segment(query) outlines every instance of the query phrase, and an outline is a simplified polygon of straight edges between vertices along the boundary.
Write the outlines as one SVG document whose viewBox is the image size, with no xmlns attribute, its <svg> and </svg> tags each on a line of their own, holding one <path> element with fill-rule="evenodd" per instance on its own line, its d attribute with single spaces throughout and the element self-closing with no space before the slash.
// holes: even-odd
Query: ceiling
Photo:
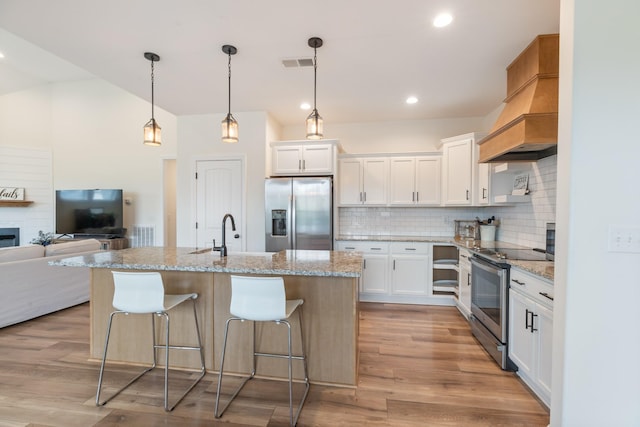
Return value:
<svg viewBox="0 0 640 427">
<path fill-rule="evenodd" d="M 162 58 L 155 66 L 155 104 L 176 115 L 223 113 L 227 110 L 227 57 L 221 50 L 222 44 L 234 44 L 239 52 L 232 57 L 232 112 L 267 111 L 282 125 L 303 123 L 308 111 L 300 111 L 301 102 L 313 103 L 313 67 L 284 68 L 283 59 L 313 58 L 313 49 L 306 44 L 309 37 L 320 36 L 325 44 L 318 49 L 317 108 L 327 123 L 384 121 L 483 116 L 495 109 L 506 95 L 506 67 L 538 34 L 555 33 L 559 30 L 559 0 L 326 0 L 320 1 L 298 0 L 135 0 L 0 0 L 0 51 L 6 56 L 0 60 L 0 95 L 49 82 L 68 81 L 98 77 L 150 101 L 150 62 L 143 57 L 145 50 L 157 53 Z M 451 25 L 436 29 L 431 22 L 441 11 L 448 11 L 455 17 Z M 404 101 L 410 94 L 419 98 L 418 104 L 408 105 Z"/>
</svg>

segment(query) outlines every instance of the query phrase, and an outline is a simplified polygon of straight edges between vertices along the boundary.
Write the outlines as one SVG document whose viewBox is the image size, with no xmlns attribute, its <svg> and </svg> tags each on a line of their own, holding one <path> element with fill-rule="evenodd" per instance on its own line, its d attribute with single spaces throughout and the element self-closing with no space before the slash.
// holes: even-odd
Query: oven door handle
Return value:
<svg viewBox="0 0 640 427">
<path fill-rule="evenodd" d="M 470 259 L 473 266 L 477 267 L 487 272 L 492 274 L 496 274 L 502 279 L 504 276 L 505 269 L 488 263 L 482 260 L 475 257 L 471 257 Z"/>
</svg>

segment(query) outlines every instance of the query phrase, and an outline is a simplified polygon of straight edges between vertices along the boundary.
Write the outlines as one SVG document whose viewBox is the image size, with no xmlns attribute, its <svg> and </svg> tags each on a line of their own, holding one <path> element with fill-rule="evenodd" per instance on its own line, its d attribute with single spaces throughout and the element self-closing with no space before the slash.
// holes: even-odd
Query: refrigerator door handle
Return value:
<svg viewBox="0 0 640 427">
<path fill-rule="evenodd" d="M 289 214 L 290 222 L 289 227 L 290 231 L 289 236 L 289 247 L 292 249 L 296 249 L 296 229 L 295 225 L 296 223 L 295 196 L 291 195 L 289 198 Z"/>
</svg>

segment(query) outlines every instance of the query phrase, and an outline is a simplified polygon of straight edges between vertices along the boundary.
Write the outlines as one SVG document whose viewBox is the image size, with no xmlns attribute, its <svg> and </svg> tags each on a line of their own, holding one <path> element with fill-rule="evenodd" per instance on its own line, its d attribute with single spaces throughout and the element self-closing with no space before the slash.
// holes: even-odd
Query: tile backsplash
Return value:
<svg viewBox="0 0 640 427">
<path fill-rule="evenodd" d="M 556 174 L 557 156 L 551 156 L 534 163 L 529 174 L 529 187 L 532 201 L 511 206 L 477 207 L 471 208 L 433 207 L 429 208 L 371 207 L 359 207 L 339 208 L 339 235 L 367 235 L 382 236 L 386 235 L 447 237 L 454 235 L 454 220 L 459 219 L 464 220 L 494 216 L 501 221 L 496 234 L 496 240 L 532 247 L 545 248 L 546 224 L 555 221 L 556 193 Z"/>
</svg>

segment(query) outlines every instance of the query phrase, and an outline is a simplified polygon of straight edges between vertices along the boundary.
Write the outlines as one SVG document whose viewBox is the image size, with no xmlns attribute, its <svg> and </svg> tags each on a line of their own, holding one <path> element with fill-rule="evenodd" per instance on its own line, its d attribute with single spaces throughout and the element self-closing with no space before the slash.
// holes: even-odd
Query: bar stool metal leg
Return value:
<svg viewBox="0 0 640 427">
<path fill-rule="evenodd" d="M 157 365 L 157 349 L 164 349 L 165 353 L 164 380 L 164 408 L 167 412 L 172 411 L 199 382 L 205 376 L 206 372 L 204 356 L 204 350 L 201 339 L 196 307 L 196 299 L 192 298 L 194 318 L 195 323 L 198 346 L 174 346 L 169 344 L 170 326 L 170 318 L 167 312 L 151 313 L 152 333 L 153 364 L 140 373 L 104 401 L 100 401 L 102 386 L 109 342 L 113 320 L 116 314 L 129 314 L 123 311 L 114 311 L 110 315 L 106 333 L 104 350 L 99 374 L 98 387 L 96 394 L 96 406 L 103 406 L 114 398 L 148 372 L 154 369 Z M 169 352 L 171 349 L 192 350 L 198 350 L 200 353 L 200 359 L 201 363 L 200 374 L 191 384 L 187 390 L 171 405 L 169 405 L 168 387 L 169 379 Z M 165 331 L 164 344 L 157 344 L 155 329 L 155 315 L 165 317 Z"/>
</svg>

